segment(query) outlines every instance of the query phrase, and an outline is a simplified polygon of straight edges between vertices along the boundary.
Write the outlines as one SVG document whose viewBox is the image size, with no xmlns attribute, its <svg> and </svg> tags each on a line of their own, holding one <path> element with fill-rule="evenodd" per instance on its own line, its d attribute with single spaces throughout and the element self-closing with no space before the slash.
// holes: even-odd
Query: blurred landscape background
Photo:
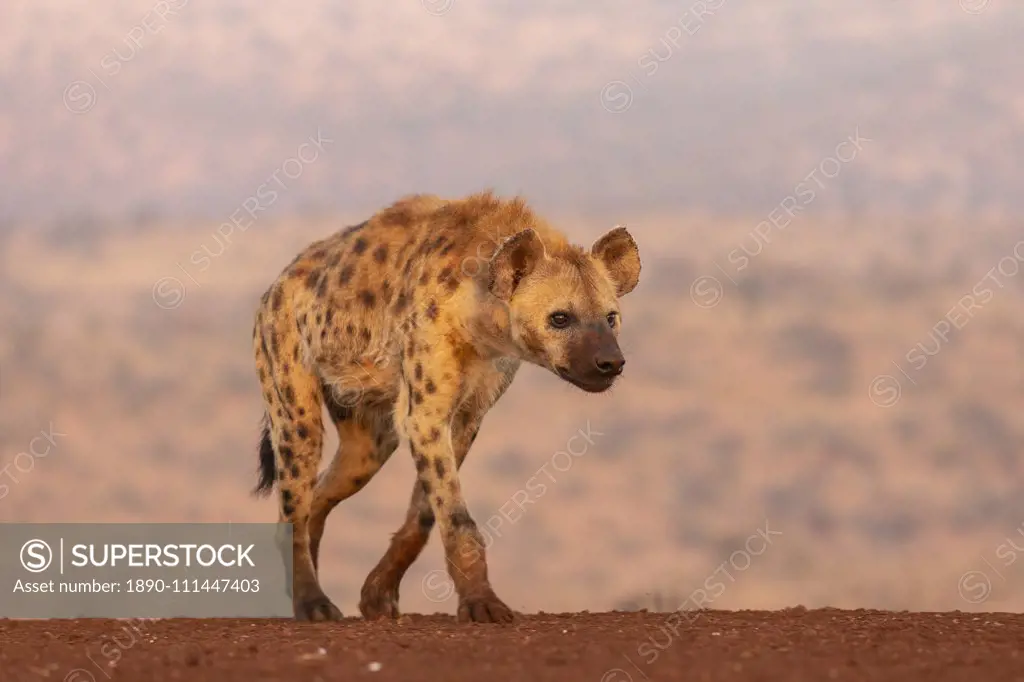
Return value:
<svg viewBox="0 0 1024 682">
<path fill-rule="evenodd" d="M 472 512 L 488 535 L 491 580 L 510 605 L 525 612 L 680 607 L 702 589 L 713 608 L 856 607 L 1016 611 L 1024 608 L 1024 416 L 1024 193 L 1020 179 L 1024 147 L 1024 6 L 1005 0 L 869 1 L 637 0 L 328 2 L 258 6 L 243 2 L 7 0 L 0 13 L 0 521 L 274 521 L 275 502 L 252 498 L 261 403 L 249 344 L 258 297 L 300 248 L 414 191 L 457 196 L 487 188 L 521 195 L 585 245 L 617 223 L 629 224 L 644 257 L 640 286 L 623 301 L 626 376 L 609 395 L 588 396 L 536 368 L 526 368 L 487 420 L 461 475 Z M 402 520 L 415 469 L 405 445 L 366 489 L 330 516 L 321 563 L 324 586 L 345 613 L 355 613 L 359 587 Z M 437 578 L 445 565 L 435 537 L 402 586 L 403 611 L 454 611 L 455 602 Z"/>
</svg>

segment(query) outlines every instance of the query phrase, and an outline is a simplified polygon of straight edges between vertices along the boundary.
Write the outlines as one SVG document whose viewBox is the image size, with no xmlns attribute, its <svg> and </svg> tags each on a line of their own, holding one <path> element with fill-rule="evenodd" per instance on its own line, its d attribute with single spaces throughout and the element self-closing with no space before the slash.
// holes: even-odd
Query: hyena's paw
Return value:
<svg viewBox="0 0 1024 682">
<path fill-rule="evenodd" d="M 296 620 L 303 621 L 318 622 L 337 621 L 342 619 L 342 612 L 325 596 L 319 595 L 302 600 L 295 600 L 293 603 L 294 611 Z"/>
<path fill-rule="evenodd" d="M 383 588 L 369 581 L 362 587 L 359 609 L 364 618 L 368 620 L 385 619 L 396 619 L 400 616 L 398 605 L 399 596 L 397 589 Z"/>
<path fill-rule="evenodd" d="M 468 596 L 460 600 L 458 611 L 458 621 L 464 623 L 468 622 L 487 623 L 512 623 L 515 618 L 514 612 L 495 595 L 492 590 L 478 594 Z"/>
</svg>

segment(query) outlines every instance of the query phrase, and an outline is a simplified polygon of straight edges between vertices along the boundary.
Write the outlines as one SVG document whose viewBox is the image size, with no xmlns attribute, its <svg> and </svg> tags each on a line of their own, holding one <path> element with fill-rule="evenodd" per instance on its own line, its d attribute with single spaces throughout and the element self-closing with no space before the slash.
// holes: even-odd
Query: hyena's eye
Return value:
<svg viewBox="0 0 1024 682">
<path fill-rule="evenodd" d="M 560 311 L 549 314 L 549 323 L 552 327 L 561 329 L 567 327 L 571 321 L 571 316 L 567 312 Z"/>
<path fill-rule="evenodd" d="M 618 314 L 615 312 L 610 312 L 607 316 L 607 321 L 609 325 L 614 328 L 617 324 L 618 320 Z"/>
</svg>

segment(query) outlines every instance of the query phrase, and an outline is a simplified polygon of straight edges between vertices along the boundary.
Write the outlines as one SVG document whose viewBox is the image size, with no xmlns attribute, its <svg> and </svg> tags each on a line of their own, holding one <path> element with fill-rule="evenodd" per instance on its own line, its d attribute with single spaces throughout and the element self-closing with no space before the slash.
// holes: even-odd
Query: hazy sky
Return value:
<svg viewBox="0 0 1024 682">
<path fill-rule="evenodd" d="M 282 213 L 303 208 L 366 211 L 411 191 L 459 194 L 492 185 L 503 192 L 522 192 L 546 206 L 585 211 L 638 207 L 760 213 L 779 203 L 853 135 L 872 141 L 828 179 L 829 209 L 1020 213 L 1024 201 L 1017 178 L 1024 120 L 1024 8 L 1011 0 L 775 1 L 734 0 L 509 2 L 456 0 L 348 1 L 256 5 L 238 0 L 136 0 L 102 3 L 62 0 L 6 0 L 0 9 L 0 219 L 146 214 L 222 216 L 271 183 L 278 191 L 271 210 Z"/>
</svg>

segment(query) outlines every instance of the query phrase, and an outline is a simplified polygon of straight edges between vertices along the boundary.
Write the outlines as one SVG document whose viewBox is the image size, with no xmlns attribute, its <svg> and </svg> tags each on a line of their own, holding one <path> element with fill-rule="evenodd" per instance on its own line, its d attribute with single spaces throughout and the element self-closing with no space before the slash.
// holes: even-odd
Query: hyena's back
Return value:
<svg viewBox="0 0 1024 682">
<path fill-rule="evenodd" d="M 566 239 L 533 216 L 521 201 L 503 202 L 488 192 L 457 200 L 447 200 L 431 195 L 415 195 L 402 199 L 358 225 L 349 227 L 309 246 L 297 256 L 263 298 L 276 320 L 284 318 L 299 328 L 300 349 L 292 349 L 295 361 L 329 367 L 361 362 L 360 372 L 376 370 L 364 366 L 379 367 L 382 359 L 398 351 L 398 337 L 415 310 L 432 312 L 431 302 L 439 306 L 465 281 L 475 276 L 486 266 L 486 260 L 504 239 L 529 226 L 537 230 L 546 243 L 564 243 Z M 395 380 L 393 363 L 381 381 Z"/>
</svg>

